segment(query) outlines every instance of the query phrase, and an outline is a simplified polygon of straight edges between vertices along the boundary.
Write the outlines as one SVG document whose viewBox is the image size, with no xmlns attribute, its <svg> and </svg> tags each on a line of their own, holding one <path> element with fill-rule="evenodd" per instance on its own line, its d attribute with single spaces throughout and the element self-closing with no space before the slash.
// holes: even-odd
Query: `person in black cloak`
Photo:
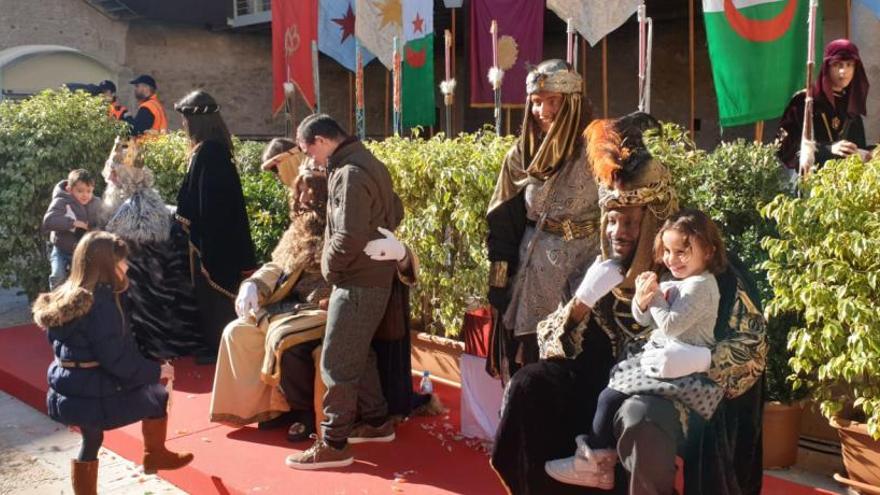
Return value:
<svg viewBox="0 0 880 495">
<path fill-rule="evenodd" d="M 654 118 L 641 112 L 618 119 L 597 121 L 587 129 L 588 156 L 598 181 L 602 221 L 602 254 L 589 269 L 571 299 L 537 326 L 541 361 L 519 369 L 506 388 L 502 413 L 490 463 L 512 494 L 607 493 L 559 482 L 544 471 L 546 462 L 580 453 L 574 437 L 589 430 L 599 393 L 607 385 L 611 366 L 629 351 L 640 347 L 649 333 L 630 314 L 635 276 L 651 266 L 654 236 L 665 219 L 678 208 L 668 170 L 643 147 L 642 131 L 660 126 Z M 676 452 L 685 459 L 685 493 L 759 494 L 761 485 L 761 425 L 763 372 L 766 356 L 765 322 L 761 313 L 754 284 L 736 259 L 730 255 L 730 268 L 717 276 L 721 299 L 715 333 L 717 344 L 713 350 L 688 345 L 660 351 L 647 360 L 655 377 L 671 378 L 702 371 L 725 390 L 725 398 L 708 423 L 665 398 L 634 396 L 625 402 L 614 419 L 618 453 L 622 466 L 618 466 L 616 492 L 635 494 L 664 494 L 673 492 Z M 567 470 L 568 482 L 576 478 L 577 456 L 573 457 Z"/>
<path fill-rule="evenodd" d="M 825 48 L 820 74 L 809 90 L 813 100 L 813 120 L 814 140 L 816 144 L 815 165 L 820 166 L 829 159 L 841 158 L 858 153 L 864 158 L 874 146 L 868 146 L 862 119 L 866 114 L 866 105 L 869 83 L 856 45 L 847 39 L 840 39 L 830 42 Z M 804 119 L 806 90 L 801 90 L 792 97 L 780 121 L 778 133 L 780 144 L 777 156 L 787 169 L 797 172 L 799 163 L 798 154 L 800 150 Z"/>
<path fill-rule="evenodd" d="M 220 107 L 212 96 L 200 89 L 188 94 L 175 104 L 175 110 L 183 115 L 183 125 L 191 144 L 190 159 L 186 175 L 177 196 L 176 218 L 189 236 L 190 267 L 199 311 L 199 329 L 203 337 L 203 348 L 197 356 L 197 363 L 208 364 L 215 362 L 223 329 L 229 321 L 235 319 L 234 301 L 240 282 L 254 271 L 257 266 L 240 179 L 233 160 L 231 136 L 220 114 Z"/>
</svg>

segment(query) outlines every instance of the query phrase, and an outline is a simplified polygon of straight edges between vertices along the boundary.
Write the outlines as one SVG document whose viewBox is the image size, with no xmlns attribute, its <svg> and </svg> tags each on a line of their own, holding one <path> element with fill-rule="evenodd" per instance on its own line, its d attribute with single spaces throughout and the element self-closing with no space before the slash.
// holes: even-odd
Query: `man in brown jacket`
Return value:
<svg viewBox="0 0 880 495">
<path fill-rule="evenodd" d="M 287 457 L 287 466 L 296 469 L 318 469 L 348 466 L 354 461 L 348 444 L 392 441 L 395 435 L 393 424 L 387 416 L 387 404 L 382 394 L 375 354 L 370 344 L 384 314 L 389 298 L 398 259 L 406 256 L 405 251 L 397 255 L 390 253 L 381 262 L 373 259 L 363 251 L 369 241 L 381 238 L 378 228 L 395 230 L 403 216 L 402 203 L 394 191 L 388 170 L 359 140 L 346 134 L 335 120 L 324 114 L 316 114 L 303 119 L 297 131 L 297 145 L 319 165 L 326 164 L 328 176 L 327 224 L 321 266 L 324 278 L 334 286 L 330 298 L 321 359 L 321 374 L 327 390 L 322 402 L 326 419 L 322 423 L 322 438 L 306 451 Z M 358 413 L 361 421 L 355 424 Z"/>
</svg>

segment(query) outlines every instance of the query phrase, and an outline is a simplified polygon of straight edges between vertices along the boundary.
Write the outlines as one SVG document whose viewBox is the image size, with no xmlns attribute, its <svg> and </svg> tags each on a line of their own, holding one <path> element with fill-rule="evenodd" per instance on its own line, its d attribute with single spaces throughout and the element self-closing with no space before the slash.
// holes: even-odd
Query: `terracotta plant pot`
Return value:
<svg viewBox="0 0 880 495">
<path fill-rule="evenodd" d="M 763 423 L 763 468 L 786 468 L 795 464 L 797 459 L 798 446 L 802 408 L 801 404 L 786 404 L 779 402 L 768 402 L 764 404 Z"/>
<path fill-rule="evenodd" d="M 835 417 L 829 421 L 832 426 L 837 429 L 841 441 L 843 461 L 847 471 L 848 477 L 834 476 L 840 481 L 849 485 L 859 492 L 865 494 L 880 494 L 880 441 L 875 440 L 869 435 L 865 424 L 839 417 Z"/>
<path fill-rule="evenodd" d="M 412 369 L 421 371 L 426 370 L 430 372 L 433 377 L 456 383 L 461 383 L 460 358 L 465 346 L 463 342 L 419 332 L 411 332 L 412 352 Z"/>
</svg>

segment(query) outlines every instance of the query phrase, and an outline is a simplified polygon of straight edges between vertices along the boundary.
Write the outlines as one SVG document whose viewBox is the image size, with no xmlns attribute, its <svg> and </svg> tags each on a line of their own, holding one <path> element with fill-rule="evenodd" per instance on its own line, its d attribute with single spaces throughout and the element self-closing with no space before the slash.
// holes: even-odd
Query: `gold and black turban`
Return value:
<svg viewBox="0 0 880 495">
<path fill-rule="evenodd" d="M 599 190 L 599 204 L 603 212 L 600 232 L 605 232 L 607 210 L 630 207 L 645 207 L 645 214 L 642 220 L 638 244 L 624 281 L 616 290 L 630 293 L 634 288 L 634 281 L 637 275 L 653 268 L 653 242 L 656 234 L 667 218 L 678 209 L 678 203 L 669 171 L 662 163 L 651 156 L 642 140 L 642 132 L 652 128 L 659 128 L 659 123 L 650 115 L 638 112 L 618 119 L 603 119 L 592 122 L 585 131 L 588 159 L 592 166 Z M 607 237 L 603 234 L 601 246 L 603 257 L 609 257 L 611 250 Z"/>
<path fill-rule="evenodd" d="M 543 181 L 551 177 L 566 160 L 577 151 L 583 116 L 582 77 L 563 60 L 553 59 L 542 62 L 531 70 L 526 79 L 527 95 L 521 134 L 516 145 L 516 156 L 508 156 L 506 160 L 489 207 L 489 211 L 513 197 L 529 182 L 530 178 L 536 178 Z M 548 132 L 544 136 L 538 124 L 532 116 L 531 95 L 539 92 L 558 93 L 563 96 L 563 101 Z"/>
</svg>

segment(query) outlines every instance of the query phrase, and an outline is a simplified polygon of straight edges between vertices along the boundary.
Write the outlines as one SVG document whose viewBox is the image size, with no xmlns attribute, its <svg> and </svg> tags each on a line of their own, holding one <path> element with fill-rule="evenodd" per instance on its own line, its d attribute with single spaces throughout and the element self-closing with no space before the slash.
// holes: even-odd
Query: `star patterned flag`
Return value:
<svg viewBox="0 0 880 495">
<path fill-rule="evenodd" d="M 393 38 L 402 36 L 403 31 L 402 24 L 402 0 L 356 0 L 356 6 L 355 35 L 364 47 L 374 54 L 389 71 L 393 69 Z"/>
<path fill-rule="evenodd" d="M 356 71 L 355 46 L 356 0 L 319 0 L 319 18 L 318 47 L 321 52 L 331 57 L 348 70 L 352 72 Z M 365 66 L 374 59 L 374 55 L 362 47 L 363 62 Z"/>
<path fill-rule="evenodd" d="M 402 73 L 402 122 L 404 129 L 420 125 L 431 126 L 435 124 L 436 116 L 435 105 L 433 0 L 405 0 L 402 11 L 402 23 L 404 38 Z"/>
</svg>

